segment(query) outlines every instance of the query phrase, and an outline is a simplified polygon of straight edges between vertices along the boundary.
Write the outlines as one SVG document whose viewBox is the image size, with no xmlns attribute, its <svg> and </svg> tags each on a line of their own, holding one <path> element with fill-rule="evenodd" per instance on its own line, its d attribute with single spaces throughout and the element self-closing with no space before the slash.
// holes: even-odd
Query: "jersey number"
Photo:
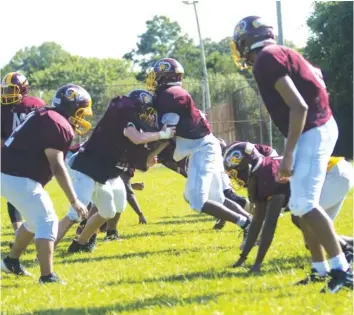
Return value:
<svg viewBox="0 0 354 315">
<path fill-rule="evenodd" d="M 35 112 L 32 112 L 28 114 L 22 122 L 21 120 L 16 113 L 13 116 L 13 130 L 9 138 L 5 141 L 4 145 L 7 147 L 9 147 L 12 143 L 14 139 L 16 134 L 25 124 L 30 118 L 34 116 Z"/>
</svg>

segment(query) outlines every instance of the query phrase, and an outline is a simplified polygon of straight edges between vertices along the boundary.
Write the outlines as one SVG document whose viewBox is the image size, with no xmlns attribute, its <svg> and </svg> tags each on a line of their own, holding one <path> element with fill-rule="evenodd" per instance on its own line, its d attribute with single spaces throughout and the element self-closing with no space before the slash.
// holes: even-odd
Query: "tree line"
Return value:
<svg viewBox="0 0 354 315">
<path fill-rule="evenodd" d="M 183 34 L 179 24 L 165 16 L 155 16 L 146 22 L 146 31 L 138 36 L 137 47 L 120 58 L 87 58 L 70 54 L 55 42 L 46 42 L 39 46 L 26 47 L 17 52 L 10 62 L 1 69 L 2 75 L 11 71 L 22 71 L 27 77 L 34 93 L 49 102 L 55 90 L 61 85 L 68 82 L 74 82 L 85 87 L 91 93 L 95 107 L 96 117 L 100 117 L 111 97 L 118 94 L 125 94 L 135 88 L 143 88 L 147 69 L 153 65 L 155 61 L 167 56 L 178 60 L 185 67 L 185 85 L 198 104 L 202 104 L 202 89 L 201 85 L 202 69 L 199 46 L 187 34 Z M 353 153 L 353 40 L 353 7 L 351 2 L 330 1 L 332 2 L 314 2 L 314 10 L 307 22 L 311 34 L 305 47 L 300 50 L 311 61 L 322 68 L 330 96 L 332 108 L 340 129 L 340 138 L 335 152 L 351 158 Z M 255 103 L 259 102 L 257 89 L 254 84 L 250 71 L 238 68 L 233 62 L 229 45 L 231 37 L 226 37 L 217 43 L 208 38 L 203 40 L 210 83 L 211 101 L 213 106 L 225 102 L 229 102 L 241 90 L 248 90 L 235 104 L 248 103 L 247 114 L 248 119 L 259 119 L 259 109 Z M 285 41 L 285 45 L 299 50 L 291 41 Z"/>
</svg>

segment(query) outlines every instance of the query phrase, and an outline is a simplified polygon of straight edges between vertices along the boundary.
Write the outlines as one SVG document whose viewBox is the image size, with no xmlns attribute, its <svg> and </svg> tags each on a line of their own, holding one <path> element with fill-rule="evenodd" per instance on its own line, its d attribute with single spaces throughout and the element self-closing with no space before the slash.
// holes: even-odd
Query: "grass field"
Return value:
<svg viewBox="0 0 354 315">
<path fill-rule="evenodd" d="M 266 258 L 262 276 L 250 276 L 247 268 L 234 269 L 230 267 L 238 258 L 240 245 L 239 228 L 228 223 L 222 232 L 212 230 L 214 220 L 207 216 L 193 213 L 183 199 L 184 178 L 163 168 L 155 168 L 144 174 L 137 174 L 133 181 L 144 181 L 146 189 L 136 193 L 149 224 L 145 226 L 138 225 L 138 218 L 131 208 L 127 208 L 121 219 L 119 229 L 124 241 L 103 243 L 104 234 L 99 234 L 97 249 L 92 253 L 81 253 L 68 256 L 66 251 L 76 230 L 71 230 L 55 252 L 55 271 L 68 285 L 38 285 L 39 267 L 35 260 L 35 246 L 31 245 L 21 259 L 34 278 L 20 278 L 2 273 L 1 308 L 2 314 L 145 314 L 209 314 L 213 315 L 230 314 L 307 314 L 353 314 L 353 293 L 343 290 L 336 295 L 318 294 L 323 284 L 314 284 L 304 287 L 294 287 L 293 283 L 301 279 L 309 269 L 309 255 L 303 245 L 300 233 L 292 224 L 288 213 L 279 219 L 279 224 L 273 244 Z M 337 229 L 341 234 L 352 235 L 353 229 L 352 196 L 349 196 L 336 222 Z M 8 253 L 8 243 L 13 237 L 4 200 L 2 200 L 1 219 L 2 255 Z M 59 217 L 63 217 L 69 204 L 54 181 L 48 187 Z M 252 250 L 247 267 L 254 261 L 256 251 Z"/>
</svg>

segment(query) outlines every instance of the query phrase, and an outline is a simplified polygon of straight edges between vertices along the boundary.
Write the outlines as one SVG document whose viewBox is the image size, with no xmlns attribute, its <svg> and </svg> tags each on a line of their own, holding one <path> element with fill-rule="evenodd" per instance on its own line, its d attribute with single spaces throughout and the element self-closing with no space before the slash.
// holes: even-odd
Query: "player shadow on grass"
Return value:
<svg viewBox="0 0 354 315">
<path fill-rule="evenodd" d="M 203 222 L 208 222 L 215 221 L 215 218 L 214 218 L 210 216 L 202 215 L 198 215 L 198 217 L 194 219 L 181 219 L 182 218 L 181 216 L 180 220 L 167 220 L 149 223 L 149 224 L 154 225 L 159 225 L 178 224 L 187 224 Z"/>
<path fill-rule="evenodd" d="M 247 278 L 251 275 L 244 271 L 234 270 L 224 270 L 220 271 L 212 270 L 207 270 L 205 271 L 195 272 L 175 275 L 171 275 L 154 278 L 148 278 L 141 280 L 128 280 L 110 281 L 105 284 L 109 286 L 113 286 L 123 284 L 135 284 L 148 283 L 171 282 L 175 283 L 178 282 L 189 282 L 195 280 L 216 280 L 224 278 Z"/>
<path fill-rule="evenodd" d="M 199 304 L 204 305 L 212 302 L 216 302 L 219 296 L 224 295 L 221 293 L 214 293 L 216 294 L 201 295 L 190 297 L 178 298 L 174 296 L 164 295 L 157 295 L 151 298 L 143 299 L 145 300 L 138 299 L 132 302 L 122 303 L 99 307 L 75 308 L 45 309 L 46 310 L 35 311 L 30 314 L 41 315 L 45 315 L 49 314 L 54 315 L 71 314 L 69 315 L 93 314 L 97 315 L 102 314 L 106 314 L 112 312 L 118 313 L 125 312 L 131 312 L 152 309 L 156 307 L 156 314 L 158 314 L 158 310 L 165 309 L 170 309 L 178 306 L 182 306 L 192 304 Z M 29 313 L 21 313 L 23 315 Z"/>
<path fill-rule="evenodd" d="M 196 218 L 201 216 L 201 214 L 194 213 L 196 214 L 191 214 L 175 216 L 162 216 L 161 219 L 174 219 L 189 218 Z"/>
<path fill-rule="evenodd" d="M 94 261 L 96 262 L 106 260 L 110 260 L 114 259 L 123 260 L 133 258 L 147 258 L 156 255 L 167 254 L 174 257 L 182 255 L 204 251 L 209 249 L 211 250 L 215 250 L 215 246 L 211 246 L 209 247 L 197 247 L 181 249 L 167 249 L 155 251 L 134 252 L 115 255 L 109 256 L 95 256 L 91 254 L 85 253 L 79 253 L 75 255 L 67 255 L 66 251 L 64 254 L 64 248 L 62 251 L 56 249 L 56 253 L 60 255 L 61 251 L 64 255 L 61 257 L 56 257 L 56 263 L 63 263 L 67 264 L 76 263 L 85 263 L 88 261 L 92 262 Z M 220 250 L 229 250 L 233 248 L 232 246 L 218 246 L 217 249 Z M 33 264 L 33 260 L 22 260 L 22 263 L 27 266 Z"/>
</svg>

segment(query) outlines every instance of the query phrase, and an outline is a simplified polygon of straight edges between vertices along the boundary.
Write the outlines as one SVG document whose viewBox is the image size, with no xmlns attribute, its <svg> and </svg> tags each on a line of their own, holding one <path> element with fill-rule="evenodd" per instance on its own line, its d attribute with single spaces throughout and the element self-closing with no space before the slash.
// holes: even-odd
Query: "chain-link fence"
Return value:
<svg viewBox="0 0 354 315">
<path fill-rule="evenodd" d="M 210 90 L 211 108 L 206 110 L 207 117 L 212 126 L 213 132 L 216 136 L 222 138 L 229 144 L 236 140 L 271 145 L 279 152 L 283 152 L 284 139 L 280 134 L 275 126 L 271 122 L 269 115 L 263 104 L 254 80 L 243 79 L 233 81 L 211 79 L 209 82 Z M 118 95 L 125 95 L 131 90 L 140 88 L 144 89 L 146 85 L 142 84 L 108 85 L 103 85 L 91 87 L 85 87 L 89 92 L 93 100 L 93 107 L 94 115 L 91 122 L 94 127 L 102 116 L 110 99 Z M 197 107 L 202 110 L 203 99 L 203 86 L 202 81 L 191 81 L 187 79 L 184 81 L 183 86 L 191 95 Z M 49 102 L 55 91 L 56 90 L 46 90 L 38 88 L 33 88 L 31 92 L 32 94 L 42 98 Z M 76 141 L 84 141 L 90 133 L 88 133 L 84 138 L 76 139 Z"/>
</svg>

